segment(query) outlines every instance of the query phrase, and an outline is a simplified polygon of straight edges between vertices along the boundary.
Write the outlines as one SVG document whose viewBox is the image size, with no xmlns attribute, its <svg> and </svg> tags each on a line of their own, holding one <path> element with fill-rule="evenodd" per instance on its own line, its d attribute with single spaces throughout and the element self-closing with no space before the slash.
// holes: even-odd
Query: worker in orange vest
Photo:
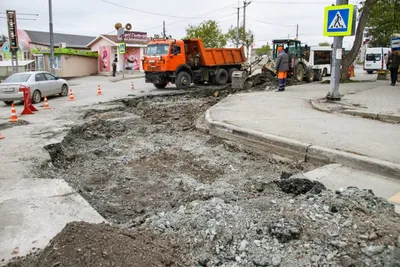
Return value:
<svg viewBox="0 0 400 267">
<path fill-rule="evenodd" d="M 279 87 L 278 91 L 284 91 L 285 89 L 286 83 L 287 73 L 289 70 L 289 55 L 285 52 L 283 47 L 279 46 L 277 50 L 279 54 L 278 55 L 276 63 L 276 71 L 278 75 L 278 81 Z"/>
</svg>

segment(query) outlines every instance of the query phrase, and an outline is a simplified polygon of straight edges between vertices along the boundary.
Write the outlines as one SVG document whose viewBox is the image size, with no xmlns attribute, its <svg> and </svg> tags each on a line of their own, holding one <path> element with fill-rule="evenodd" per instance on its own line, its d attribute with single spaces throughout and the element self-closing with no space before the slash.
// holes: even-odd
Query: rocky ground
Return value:
<svg viewBox="0 0 400 267">
<path fill-rule="evenodd" d="M 24 258 L 11 261 L 8 266 L 223 266 L 386 266 L 391 267 L 400 266 L 400 216 L 395 213 L 392 205 L 374 196 L 372 192 L 351 188 L 338 192 L 327 191 L 323 185 L 303 178 L 301 173 L 316 167 L 304 162 L 295 162 L 273 155 L 258 155 L 236 144 L 196 131 L 196 118 L 230 92 L 225 88 L 213 88 L 173 96 L 137 98 L 111 103 L 109 110 L 86 112 L 84 124 L 73 127 L 61 143 L 47 146 L 52 160 L 43 164 L 35 173 L 41 178 L 63 178 L 82 195 L 112 226 L 71 223 L 43 250 Z M 268 85 L 259 77 L 251 81 L 260 88 Z"/>
</svg>

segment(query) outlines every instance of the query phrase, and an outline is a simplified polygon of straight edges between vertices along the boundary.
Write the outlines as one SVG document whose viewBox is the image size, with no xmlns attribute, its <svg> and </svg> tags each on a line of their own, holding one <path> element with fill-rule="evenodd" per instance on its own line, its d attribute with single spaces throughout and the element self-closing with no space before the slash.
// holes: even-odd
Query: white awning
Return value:
<svg viewBox="0 0 400 267">
<path fill-rule="evenodd" d="M 36 60 L 18 60 L 18 66 L 25 66 L 35 61 Z M 0 61 L 0 67 L 12 67 L 12 61 Z"/>
</svg>

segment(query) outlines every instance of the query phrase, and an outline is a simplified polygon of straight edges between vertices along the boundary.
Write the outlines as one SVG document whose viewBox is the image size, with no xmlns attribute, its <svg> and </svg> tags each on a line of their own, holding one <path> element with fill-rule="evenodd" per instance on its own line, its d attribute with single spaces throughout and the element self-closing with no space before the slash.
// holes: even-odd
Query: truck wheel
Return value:
<svg viewBox="0 0 400 267">
<path fill-rule="evenodd" d="M 158 83 L 153 83 L 154 86 L 158 89 L 164 89 L 167 85 L 167 83 L 162 83 L 156 84 Z"/>
<path fill-rule="evenodd" d="M 176 80 L 176 85 L 178 89 L 188 89 L 190 87 L 191 81 L 191 77 L 187 72 L 183 71 L 179 73 L 178 74 Z"/>
<path fill-rule="evenodd" d="M 236 68 L 231 68 L 228 73 L 228 83 L 232 83 L 233 77 L 233 73 L 234 71 L 238 71 L 238 69 Z"/>
<path fill-rule="evenodd" d="M 215 81 L 217 85 L 225 85 L 228 81 L 228 74 L 226 70 L 224 69 L 220 69 L 216 72 L 215 77 Z"/>
<path fill-rule="evenodd" d="M 373 74 L 373 71 L 367 71 L 368 74 Z"/>
<path fill-rule="evenodd" d="M 312 82 L 313 82 L 315 78 L 315 74 L 313 70 L 314 69 L 309 69 L 307 75 L 307 81 L 311 83 Z"/>
<path fill-rule="evenodd" d="M 295 78 L 299 81 L 303 81 L 305 69 L 304 68 L 301 64 L 298 64 L 296 67 Z"/>
</svg>

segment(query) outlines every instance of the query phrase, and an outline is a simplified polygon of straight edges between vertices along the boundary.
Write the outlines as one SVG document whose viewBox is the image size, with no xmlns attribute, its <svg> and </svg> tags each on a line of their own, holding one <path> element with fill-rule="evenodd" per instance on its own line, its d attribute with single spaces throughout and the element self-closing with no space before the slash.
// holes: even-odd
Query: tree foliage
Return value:
<svg viewBox="0 0 400 267">
<path fill-rule="evenodd" d="M 247 30 L 245 33 L 243 26 L 239 27 L 239 45 L 244 45 L 248 50 L 250 47 L 254 42 L 254 34 L 251 30 Z M 231 43 L 236 44 L 237 36 L 237 27 L 230 26 L 232 27 L 228 30 L 227 37 L 228 39 Z"/>
<path fill-rule="evenodd" d="M 328 42 L 323 42 L 319 43 L 319 46 L 330 46 L 332 45 Z"/>
<path fill-rule="evenodd" d="M 201 38 L 203 41 L 205 47 L 213 48 L 218 47 L 224 47 L 227 43 L 227 36 L 224 34 L 217 21 L 211 20 L 204 21 L 199 25 L 189 25 L 186 29 L 186 38 Z"/>
<path fill-rule="evenodd" d="M 386 47 L 390 45 L 390 41 L 392 36 L 396 33 L 400 33 L 400 0 L 376 0 L 374 5 L 371 6 L 370 11 L 370 15 L 366 25 L 366 30 L 367 36 L 371 37 L 370 45 L 374 47 Z"/>
<path fill-rule="evenodd" d="M 271 49 L 270 45 L 269 44 L 265 44 L 267 45 L 264 45 L 260 48 L 256 50 L 256 53 L 258 56 L 267 55 L 270 53 Z"/>
</svg>

